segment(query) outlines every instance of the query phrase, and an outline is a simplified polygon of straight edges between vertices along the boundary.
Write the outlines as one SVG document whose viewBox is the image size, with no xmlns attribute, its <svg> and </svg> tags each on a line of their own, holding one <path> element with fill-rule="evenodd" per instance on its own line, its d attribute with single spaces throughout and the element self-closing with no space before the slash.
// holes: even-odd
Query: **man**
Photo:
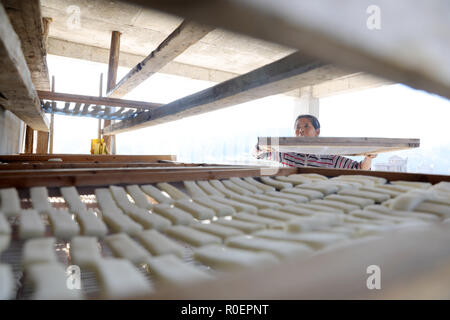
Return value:
<svg viewBox="0 0 450 320">
<path fill-rule="evenodd" d="M 377 156 L 373 154 L 366 154 L 364 160 L 359 162 L 337 155 L 313 155 L 290 152 L 286 153 L 282 152 L 271 152 L 268 150 L 262 150 L 257 147 L 257 159 L 267 159 L 276 161 L 288 166 L 295 167 L 307 166 L 316 167 L 354 169 L 370 170 L 372 159 Z M 294 129 L 296 136 L 309 137 L 317 137 L 320 133 L 320 124 L 317 118 L 311 115 L 301 115 L 296 118 Z"/>
</svg>

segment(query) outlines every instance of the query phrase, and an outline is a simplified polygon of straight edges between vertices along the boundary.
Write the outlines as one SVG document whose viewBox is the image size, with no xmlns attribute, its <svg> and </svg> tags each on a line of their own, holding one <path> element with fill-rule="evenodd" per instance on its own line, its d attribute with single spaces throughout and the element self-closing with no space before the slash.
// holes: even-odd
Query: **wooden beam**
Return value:
<svg viewBox="0 0 450 320">
<path fill-rule="evenodd" d="M 40 105 L 38 97 L 34 88 L 29 70 L 21 49 L 21 44 L 19 39 L 9 21 L 9 19 L 2 5 L 0 5 L 0 96 L 0 105 L 13 113 L 33 129 L 43 131 L 48 131 L 48 121 Z"/>
<path fill-rule="evenodd" d="M 121 33 L 117 31 L 113 31 L 111 37 L 110 52 L 108 69 L 107 80 L 107 86 L 106 90 L 108 92 L 114 87 L 116 83 L 118 67 L 120 51 L 120 39 Z M 111 154 L 115 154 L 115 136 L 114 135 L 110 136 L 105 136 L 104 140 L 106 147 L 107 152 Z M 104 127 L 108 126 L 114 123 L 113 121 L 109 120 L 104 120 Z"/>
<path fill-rule="evenodd" d="M 420 139 L 386 138 L 347 137 L 258 137 L 258 146 L 264 150 L 271 150 L 275 152 L 292 152 L 310 154 L 320 154 L 345 155 L 354 156 L 363 155 L 369 153 L 376 154 L 384 152 L 388 152 L 416 148 L 420 146 Z"/>
<path fill-rule="evenodd" d="M 24 153 L 31 154 L 33 153 L 34 135 L 34 130 L 30 127 L 27 125 L 26 125 L 25 144 L 25 148 Z"/>
<path fill-rule="evenodd" d="M 36 153 L 41 154 L 46 154 L 48 153 L 49 139 L 49 132 L 45 132 L 39 131 L 37 133 L 37 138 Z"/>
<path fill-rule="evenodd" d="M 65 162 L 114 162 L 153 162 L 161 160 L 176 161 L 176 155 L 101 155 L 79 154 L 62 154 L 42 155 L 38 155 L 34 154 L 32 155 L 22 154 L 20 155 L 0 155 L 0 162 L 37 162 L 47 161 L 50 159 L 54 159 L 58 158 Z"/>
<path fill-rule="evenodd" d="M 307 85 L 312 85 L 343 76 L 350 72 L 306 56 L 300 52 L 296 52 L 282 59 L 240 76 L 221 83 L 215 86 L 175 101 L 148 112 L 144 112 L 132 119 L 122 121 L 104 129 L 104 134 L 113 134 L 137 129 L 171 121 L 178 120 L 182 118 L 216 110 L 272 95 L 283 93 Z"/>
<path fill-rule="evenodd" d="M 59 93 L 47 91 L 38 91 L 37 92 L 39 99 L 44 100 L 60 101 L 69 102 L 89 104 L 95 105 L 99 105 L 107 107 L 121 107 L 132 108 L 140 110 L 151 110 L 158 107 L 162 106 L 164 104 L 144 102 L 142 101 L 129 100 L 110 98 L 91 96 L 79 95 L 73 94 Z"/>
<path fill-rule="evenodd" d="M 131 2 L 232 31 L 299 49 L 320 59 L 359 71 L 364 71 L 393 81 L 402 83 L 450 98 L 450 65 L 448 61 L 450 46 L 446 30 L 450 30 L 450 21 L 448 17 L 448 0 L 439 0 L 428 2 L 417 2 L 413 6 L 409 0 L 376 0 L 372 1 L 348 0 L 343 7 L 334 0 L 311 1 L 307 0 L 282 0 L 278 1 L 266 0 L 257 1 L 251 0 L 221 0 L 215 1 L 195 0 L 187 2 L 182 0 L 169 1 L 161 0 L 132 0 Z"/>
<path fill-rule="evenodd" d="M 41 90 L 50 90 L 50 84 L 46 57 L 47 53 L 46 46 L 46 40 L 48 33 L 48 29 L 51 19 L 47 19 L 43 20 L 41 13 L 40 0 L 2 0 L 6 11 L 10 19 L 12 25 L 15 31 L 21 40 L 22 50 L 31 74 L 32 81 L 36 89 Z"/>
<path fill-rule="evenodd" d="M 212 30 L 214 29 L 208 26 L 202 25 L 189 21 L 183 21 L 155 50 L 142 61 L 139 63 L 113 87 L 109 89 L 107 95 L 111 97 L 120 98 L 128 93 L 151 76 L 159 71 L 178 56 L 191 46 L 197 42 Z"/>
</svg>

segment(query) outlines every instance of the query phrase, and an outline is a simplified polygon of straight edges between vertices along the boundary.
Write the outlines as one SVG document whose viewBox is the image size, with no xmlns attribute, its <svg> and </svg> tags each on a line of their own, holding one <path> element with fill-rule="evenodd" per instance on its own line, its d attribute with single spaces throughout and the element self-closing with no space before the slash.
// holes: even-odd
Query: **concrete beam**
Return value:
<svg viewBox="0 0 450 320">
<path fill-rule="evenodd" d="M 196 23 L 188 21 L 183 21 L 152 53 L 139 63 L 112 88 L 107 94 L 109 97 L 120 98 L 128 93 L 150 77 L 152 75 L 158 72 L 166 65 L 210 32 L 214 29 L 208 26 L 200 25 Z"/>
<path fill-rule="evenodd" d="M 9 110 L 35 130 L 45 131 L 49 131 L 49 127 L 48 122 L 42 109 L 38 97 L 31 79 L 31 75 L 21 49 L 21 44 L 19 38 L 10 23 L 7 15 L 2 5 L 0 5 L 0 101 L 0 105 Z"/>
<path fill-rule="evenodd" d="M 450 66 L 448 59 L 450 52 L 450 45 L 447 32 L 450 28 L 448 1 L 418 2 L 411 6 L 410 0 L 348 0 L 344 6 L 334 0 L 311 1 L 307 0 L 282 0 L 278 1 L 266 0 L 225 0 L 215 1 L 195 0 L 187 2 L 180 0 L 171 1 L 155 0 L 132 0 L 132 2 L 221 28 L 295 48 L 318 58 L 355 70 L 362 71 L 450 98 Z"/>
<path fill-rule="evenodd" d="M 78 59 L 107 64 L 109 57 L 109 50 L 108 49 L 72 42 L 54 38 L 48 38 L 48 53 L 54 55 Z M 210 69 L 192 65 L 172 61 L 163 67 L 159 72 L 161 73 L 179 76 L 197 80 L 216 82 L 226 81 L 239 75 L 239 74 L 213 69 Z M 123 67 L 132 68 L 134 67 L 147 57 L 120 51 L 119 66 Z"/>
<path fill-rule="evenodd" d="M 144 112 L 133 119 L 122 121 L 104 129 L 104 134 L 115 134 L 176 120 L 186 117 L 208 112 L 292 90 L 305 85 L 312 85 L 348 74 L 348 71 L 321 62 L 297 52 L 277 61 L 238 77 L 221 83 L 215 86 L 189 96 L 180 99 L 148 112 Z"/>
</svg>

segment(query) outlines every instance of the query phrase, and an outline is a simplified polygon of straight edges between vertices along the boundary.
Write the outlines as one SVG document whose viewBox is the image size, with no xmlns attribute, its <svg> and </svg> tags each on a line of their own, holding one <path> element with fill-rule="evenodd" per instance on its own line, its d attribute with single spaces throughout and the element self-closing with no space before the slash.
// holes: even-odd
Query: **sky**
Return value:
<svg viewBox="0 0 450 320">
<path fill-rule="evenodd" d="M 387 162 L 390 156 L 397 155 L 408 160 L 408 172 L 418 172 L 444 174 L 450 174 L 450 135 L 447 127 L 450 119 L 450 100 L 399 84 L 393 84 L 376 88 L 335 95 L 320 99 L 319 119 L 321 123 L 321 136 L 338 137 L 375 137 L 398 138 L 419 138 L 422 142 L 420 148 L 410 150 L 380 154 L 372 164 Z M 254 159 L 251 155 L 251 149 L 256 144 L 258 136 L 293 136 L 294 106 L 295 98 L 282 95 L 276 95 L 265 98 L 172 122 L 120 134 L 116 136 L 118 154 L 176 154 L 178 161 L 212 163 L 253 163 Z M 93 62 L 48 55 L 49 73 L 55 76 L 55 91 L 59 92 L 99 96 L 100 75 L 102 72 L 106 83 L 107 65 Z M 215 85 L 211 82 L 188 79 L 183 77 L 158 73 L 151 77 L 123 98 L 158 103 L 167 103 Z M 98 120 L 84 117 L 62 116 L 56 115 L 55 121 L 54 153 L 89 153 L 91 140 L 97 138 Z M 120 67 L 118 73 L 118 80 L 127 73 L 129 69 Z M 353 158 L 361 161 L 362 156 Z"/>
</svg>

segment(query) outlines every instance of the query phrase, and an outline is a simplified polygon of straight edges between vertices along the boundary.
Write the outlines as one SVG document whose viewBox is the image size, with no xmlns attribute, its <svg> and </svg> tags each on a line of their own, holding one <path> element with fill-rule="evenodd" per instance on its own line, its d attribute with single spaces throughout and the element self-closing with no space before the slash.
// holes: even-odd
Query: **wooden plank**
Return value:
<svg viewBox="0 0 450 320">
<path fill-rule="evenodd" d="M 70 169 L 93 168 L 138 168 L 169 167 L 193 167 L 216 166 L 220 166 L 227 167 L 227 165 L 201 164 L 182 163 L 172 162 L 108 162 L 104 163 L 84 162 L 34 162 L 28 163 L 12 162 L 10 163 L 5 163 L 1 164 L 0 169 L 1 171 L 10 170 L 21 170 L 40 169 L 38 170 L 47 169 Z"/>
<path fill-rule="evenodd" d="M 384 152 L 388 152 L 420 147 L 420 139 L 381 138 L 349 137 L 258 137 L 258 144 L 260 148 L 270 150 L 281 152 L 292 152 L 310 154 L 317 154 L 348 155 L 352 156 L 363 155 L 367 153 L 372 153 L 376 154 Z"/>
<path fill-rule="evenodd" d="M 189 1 L 131 0 L 135 3 L 211 25 L 302 50 L 307 53 L 324 60 L 359 71 L 364 71 L 397 82 L 403 83 L 415 88 L 429 91 L 450 98 L 450 65 L 448 61 L 450 50 L 447 31 L 450 27 L 448 16 L 448 1 L 419 2 L 412 5 L 409 0 L 392 1 L 388 0 L 347 0 L 344 7 L 333 0 L 312 1 L 306 0 L 282 0 L 278 1 L 264 0 L 259 1 L 249 0 L 236 1 L 232 0 L 211 1 L 197 0 Z"/>
<path fill-rule="evenodd" d="M 47 161 L 50 159 L 60 159 L 66 162 L 142 162 L 149 161 L 147 162 L 162 161 L 164 160 L 169 161 L 176 161 L 176 155 L 101 155 L 79 154 L 63 154 L 41 155 L 31 155 L 21 154 L 19 155 L 0 155 L 0 162 L 28 162 L 39 161 L 37 162 Z"/>
<path fill-rule="evenodd" d="M 122 97 L 131 91 L 151 76 L 156 73 L 191 46 L 197 42 L 212 30 L 214 29 L 208 26 L 202 25 L 189 21 L 183 21 L 162 43 L 143 60 L 139 63 L 126 75 L 116 84 L 114 84 L 108 91 L 107 96 L 117 98 Z"/>
<path fill-rule="evenodd" d="M 122 107 L 133 108 L 139 110 L 151 110 L 158 107 L 162 106 L 162 104 L 139 101 L 119 99 L 102 97 L 89 96 L 72 94 L 51 92 L 49 91 L 38 91 L 37 92 L 39 99 L 44 100 L 60 101 L 69 102 L 91 104 L 101 105 L 107 107 Z"/>
<path fill-rule="evenodd" d="M 21 43 L 10 23 L 3 6 L 0 5 L 0 96 L 0 105 L 14 114 L 28 125 L 35 130 L 48 131 L 48 121 L 40 105 L 38 97 L 34 88 L 29 70 L 21 49 Z"/>
<path fill-rule="evenodd" d="M 47 19 L 43 21 L 39 0 L 2 0 L 3 4 L 8 15 L 11 23 L 14 29 L 21 41 L 22 50 L 26 60 L 29 69 L 31 73 L 31 79 L 36 89 L 41 90 L 50 90 L 50 86 L 48 68 L 46 58 L 47 53 L 46 46 L 46 39 L 48 35 L 48 27 L 51 20 Z"/>
<path fill-rule="evenodd" d="M 237 177 L 258 176 L 261 172 L 261 168 L 225 169 L 220 168 L 202 168 L 198 170 L 191 168 L 184 170 L 178 168 L 174 168 L 163 170 L 160 168 L 152 170 L 128 172 L 121 170 L 114 172 L 109 171 L 106 173 L 66 173 L 64 174 L 60 173 L 52 175 L 34 173 L 28 173 L 20 176 L 20 179 L 17 178 L 17 173 L 0 175 L 0 188 L 12 187 L 21 188 L 27 188 L 35 186 L 59 187 L 64 186 L 81 186 L 85 187 L 92 186 L 107 186 L 113 184 L 142 184 L 160 182 L 172 182 L 190 180 L 225 179 L 232 177 Z M 284 175 L 292 174 L 298 171 L 294 168 L 281 168 L 279 172 Z"/>
<path fill-rule="evenodd" d="M 24 152 L 27 153 L 31 154 L 33 153 L 34 137 L 34 130 L 30 127 L 27 124 L 26 128 L 25 141 L 25 148 Z"/>
<path fill-rule="evenodd" d="M 37 138 L 36 153 L 41 154 L 48 154 L 49 138 L 49 132 L 45 132 L 39 131 L 37 133 Z"/>
<path fill-rule="evenodd" d="M 296 52 L 282 59 L 240 76 L 221 83 L 215 86 L 167 104 L 159 108 L 143 113 L 132 119 L 122 121 L 104 129 L 103 134 L 113 134 L 137 129 L 180 119 L 184 117 L 201 114 L 268 96 L 285 92 L 307 85 L 313 85 L 349 74 L 347 71 L 306 56 L 300 52 Z"/>
</svg>

